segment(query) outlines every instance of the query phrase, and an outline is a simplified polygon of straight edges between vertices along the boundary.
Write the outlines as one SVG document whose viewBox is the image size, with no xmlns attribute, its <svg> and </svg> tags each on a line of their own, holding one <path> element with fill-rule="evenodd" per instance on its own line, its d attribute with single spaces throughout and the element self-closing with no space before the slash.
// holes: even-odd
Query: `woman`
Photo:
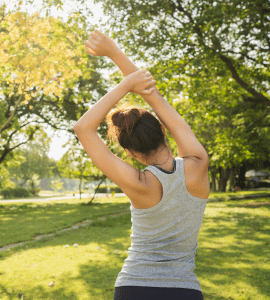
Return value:
<svg viewBox="0 0 270 300">
<path fill-rule="evenodd" d="M 116 63 L 126 77 L 118 86 L 99 101 L 75 124 L 73 128 L 80 141 L 96 166 L 109 178 L 118 185 L 129 198 L 131 202 L 131 217 L 132 223 L 131 246 L 129 250 L 129 254 L 115 283 L 114 300 L 167 300 L 182 299 L 199 300 L 203 299 L 202 290 L 195 274 L 195 257 L 197 246 L 197 240 L 209 194 L 208 166 L 209 160 L 206 151 L 196 138 L 188 124 L 160 94 L 150 73 L 145 70 L 139 70 L 124 54 L 111 39 L 96 29 L 85 43 L 87 53 L 96 56 L 108 56 Z M 137 160 L 148 166 L 141 172 L 112 153 L 97 134 L 97 128 L 106 116 L 109 127 L 108 136 L 115 138 L 125 150 Z M 162 123 L 149 112 L 138 107 L 134 106 L 111 110 L 117 103 L 121 99 L 129 92 L 138 93 L 151 106 Z M 178 150 L 178 157 L 174 157 L 165 142 L 166 127 L 176 142 Z"/>
</svg>

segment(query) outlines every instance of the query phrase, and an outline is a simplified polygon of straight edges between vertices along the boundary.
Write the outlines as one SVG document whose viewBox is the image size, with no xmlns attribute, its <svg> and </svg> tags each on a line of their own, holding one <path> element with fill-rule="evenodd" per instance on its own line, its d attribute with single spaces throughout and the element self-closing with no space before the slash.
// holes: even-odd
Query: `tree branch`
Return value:
<svg viewBox="0 0 270 300">
<path fill-rule="evenodd" d="M 34 135 L 34 133 L 39 129 L 37 126 L 36 128 L 29 136 L 27 140 L 11 148 L 9 148 L 5 147 L 3 152 L 0 158 L 0 164 L 4 161 L 5 157 L 13 150 L 22 145 L 27 143 L 30 139 L 31 140 Z M 7 146 L 9 143 L 8 141 Z"/>
<path fill-rule="evenodd" d="M 259 93 L 240 78 L 230 59 L 225 56 L 221 54 L 216 52 L 217 51 L 213 48 L 212 47 L 213 53 L 214 55 L 218 54 L 221 60 L 223 60 L 228 68 L 231 72 L 233 77 L 239 85 L 240 85 L 246 90 L 254 96 L 253 102 L 256 102 L 257 99 L 268 106 L 270 106 L 270 100 L 266 97 L 260 93 Z M 190 22 L 194 25 L 193 27 L 198 35 L 200 39 L 200 42 L 205 46 L 203 39 L 203 36 L 200 28 L 195 22 L 190 13 L 185 10 L 182 5 L 181 0 L 177 0 L 178 5 L 172 4 L 178 8 L 178 10 L 182 12 L 189 18 Z"/>
<path fill-rule="evenodd" d="M 224 61 L 228 68 L 231 72 L 232 76 L 236 81 L 241 86 L 255 97 L 255 99 L 259 99 L 259 101 L 267 105 L 268 106 L 270 106 L 270 100 L 266 97 L 259 93 L 240 78 L 230 59 L 225 56 L 221 54 L 219 54 L 219 57 Z"/>
<path fill-rule="evenodd" d="M 260 64 L 266 67 L 270 67 L 270 65 L 268 64 L 266 64 L 262 62 L 258 63 L 260 62 L 258 62 L 253 58 L 247 55 L 248 54 L 244 55 L 243 53 L 238 53 L 231 50 L 225 50 L 227 51 L 222 50 L 223 53 L 230 53 L 234 54 L 238 55 L 236 54 L 243 56 L 241 57 L 245 57 L 252 61 L 253 61 L 258 64 Z"/>
<path fill-rule="evenodd" d="M 7 143 L 8 145 L 11 140 L 12 136 L 22 128 L 31 123 L 31 121 L 29 121 L 29 122 L 24 124 L 21 126 L 20 127 L 18 130 L 14 130 L 9 136 L 7 141 L 9 142 Z"/>
<path fill-rule="evenodd" d="M 23 96 L 23 94 L 21 94 L 18 100 L 15 105 L 14 109 L 7 121 L 4 123 L 0 129 L 0 134 L 7 128 L 9 124 L 12 120 L 16 112 L 17 108 L 21 101 Z"/>
<path fill-rule="evenodd" d="M 36 121 L 34 122 L 41 123 L 45 123 L 49 125 L 53 128 L 59 130 L 64 130 L 66 131 L 74 134 L 74 133 L 73 129 L 69 129 L 57 127 L 56 125 L 51 123 L 52 122 L 48 121 L 50 120 L 41 115 L 37 112 L 34 112 L 34 114 L 35 114 L 41 118 L 44 122 L 40 122 Z"/>
<path fill-rule="evenodd" d="M 259 121 L 263 118 L 269 114 L 270 114 L 270 113 L 268 110 L 267 112 L 257 119 L 255 120 L 247 126 L 246 125 L 246 130 L 250 127 L 254 125 L 255 123 Z"/>
</svg>

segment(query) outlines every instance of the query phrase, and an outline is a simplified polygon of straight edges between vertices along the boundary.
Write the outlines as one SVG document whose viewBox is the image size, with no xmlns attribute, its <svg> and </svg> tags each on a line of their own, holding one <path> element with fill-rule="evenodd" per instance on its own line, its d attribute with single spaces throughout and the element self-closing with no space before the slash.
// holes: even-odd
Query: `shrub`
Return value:
<svg viewBox="0 0 270 300">
<path fill-rule="evenodd" d="M 113 192 L 117 193 L 123 193 L 123 192 L 118 186 L 114 186 L 112 187 L 111 188 L 111 192 L 115 191 Z"/>
<path fill-rule="evenodd" d="M 5 199 L 13 198 L 12 197 L 12 188 L 9 187 L 4 189 L 2 191 L 1 189 L 1 194 L 4 198 Z"/>
<path fill-rule="evenodd" d="M 107 193 L 107 189 L 106 186 L 100 186 L 97 191 L 97 188 L 95 188 L 96 193 Z"/>
<path fill-rule="evenodd" d="M 123 191 L 117 186 L 100 186 L 98 190 L 97 189 L 97 193 L 108 193 L 107 188 L 111 191 L 110 192 L 111 194 L 114 190 L 115 193 L 123 193 Z"/>
<path fill-rule="evenodd" d="M 15 198 L 28 197 L 30 196 L 30 192 L 26 189 L 22 187 L 10 188 L 11 187 L 4 189 L 1 191 L 1 195 L 3 195 L 5 200 L 6 199 Z"/>
<path fill-rule="evenodd" d="M 12 191 L 13 193 L 13 197 L 16 197 L 14 198 L 19 197 L 17 198 L 24 197 L 28 197 L 30 196 L 30 192 L 26 189 L 22 187 L 17 187 L 11 190 L 14 190 Z"/>
<path fill-rule="evenodd" d="M 42 189 L 43 188 L 29 188 L 29 191 L 34 195 L 38 195 L 39 193 Z"/>
</svg>

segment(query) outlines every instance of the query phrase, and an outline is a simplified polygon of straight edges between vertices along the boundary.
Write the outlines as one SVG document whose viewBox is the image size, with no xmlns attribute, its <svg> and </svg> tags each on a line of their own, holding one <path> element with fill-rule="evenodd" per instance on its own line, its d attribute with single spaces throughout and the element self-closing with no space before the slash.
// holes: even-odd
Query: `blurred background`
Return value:
<svg viewBox="0 0 270 300">
<path fill-rule="evenodd" d="M 94 1 L 72 0 L 68 1 L 54 0 L 22 1 L 0 1 L 0 79 L 0 182 L 1 198 L 30 197 L 53 195 L 108 193 L 123 193 L 120 189 L 100 172 L 87 155 L 74 134 L 72 127 L 86 111 L 125 78 L 109 58 L 88 56 L 84 51 L 84 42 L 95 28 L 106 34 L 141 68 L 147 68 L 155 78 L 158 87 L 163 96 L 189 124 L 198 139 L 207 151 L 210 158 L 209 173 L 211 192 L 237 191 L 270 188 L 270 90 L 269 85 L 270 65 L 270 7 L 267 1 L 236 0 L 228 2 L 220 1 L 140 1 L 102 0 Z M 109 146 L 111 151 L 141 170 L 146 167 L 125 154 L 118 144 Z M 118 103 L 129 102 L 138 105 L 154 113 L 144 100 L 135 94 L 129 94 Z M 176 144 L 167 131 L 167 141 L 174 156 L 178 156 Z M 98 133 L 106 143 L 107 125 L 104 120 L 98 129 Z"/>
</svg>

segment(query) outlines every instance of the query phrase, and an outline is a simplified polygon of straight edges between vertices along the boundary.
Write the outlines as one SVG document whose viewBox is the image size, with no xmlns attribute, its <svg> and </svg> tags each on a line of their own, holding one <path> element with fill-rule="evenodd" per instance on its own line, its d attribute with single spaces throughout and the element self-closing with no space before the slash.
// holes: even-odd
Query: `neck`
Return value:
<svg viewBox="0 0 270 300">
<path fill-rule="evenodd" d="M 158 165 L 160 166 L 166 164 L 169 159 L 171 155 L 170 156 L 170 151 L 167 147 L 162 149 L 161 149 L 156 157 L 154 158 L 152 163 L 150 164 L 153 165 Z M 163 153 L 163 151 L 167 149 L 168 150 L 167 153 L 168 154 L 166 160 L 162 163 L 154 163 L 155 160 L 157 162 L 158 161 L 158 157 L 160 157 L 162 151 Z"/>
</svg>

